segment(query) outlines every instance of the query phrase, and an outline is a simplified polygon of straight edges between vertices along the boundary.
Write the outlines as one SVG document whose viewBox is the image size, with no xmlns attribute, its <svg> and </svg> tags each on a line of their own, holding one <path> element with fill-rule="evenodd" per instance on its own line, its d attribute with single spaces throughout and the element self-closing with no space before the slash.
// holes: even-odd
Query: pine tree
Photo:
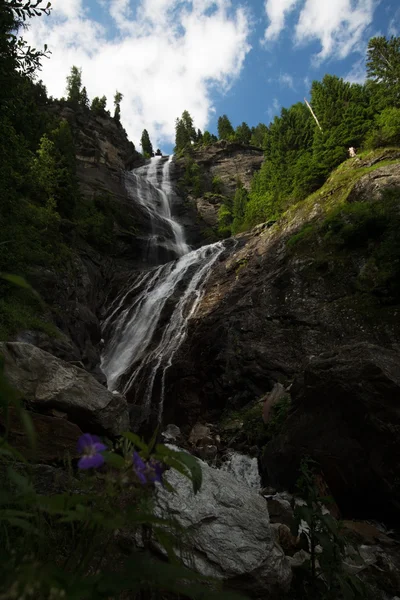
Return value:
<svg viewBox="0 0 400 600">
<path fill-rule="evenodd" d="M 143 153 L 145 157 L 152 157 L 154 153 L 153 151 L 153 147 L 147 130 L 145 128 L 142 133 L 141 140 L 141 144 Z"/>
<path fill-rule="evenodd" d="M 181 119 L 185 128 L 188 137 L 190 141 L 196 142 L 197 134 L 193 124 L 193 120 L 190 114 L 186 109 L 185 111 L 183 111 Z"/>
<path fill-rule="evenodd" d="M 114 103 L 115 109 L 114 114 L 114 118 L 117 122 L 118 123 L 120 122 L 120 118 L 121 112 L 120 105 L 123 98 L 123 94 L 117 91 L 116 92 L 114 98 Z"/>
<path fill-rule="evenodd" d="M 80 99 L 80 103 L 83 107 L 88 108 L 89 106 L 89 101 L 87 93 L 86 87 L 83 87 L 81 92 Z"/>
<path fill-rule="evenodd" d="M 261 148 L 264 147 L 264 140 L 266 133 L 267 135 L 268 128 L 265 124 L 261 123 L 260 122 L 257 126 L 252 128 L 251 131 L 251 137 L 250 142 L 252 145 L 257 146 Z"/>
<path fill-rule="evenodd" d="M 243 186 L 241 181 L 238 181 L 238 186 L 236 190 L 233 202 L 233 209 L 232 213 L 233 219 L 231 230 L 233 234 L 238 233 L 242 228 L 244 223 L 246 208 L 248 201 L 248 194 L 246 190 Z"/>
<path fill-rule="evenodd" d="M 234 139 L 235 133 L 230 121 L 227 116 L 228 115 L 224 115 L 218 118 L 218 138 L 221 140 L 230 140 Z"/>
<path fill-rule="evenodd" d="M 243 143 L 244 144 L 249 144 L 250 142 L 251 136 L 252 134 L 250 129 L 246 122 L 242 122 L 242 124 L 237 127 L 235 133 L 235 137 L 238 141 Z"/>
<path fill-rule="evenodd" d="M 67 85 L 66 92 L 68 101 L 77 105 L 81 103 L 82 74 L 82 70 L 75 66 L 72 66 L 70 74 L 67 78 Z"/>
<path fill-rule="evenodd" d="M 107 100 L 105 96 L 100 97 L 102 98 L 97 97 L 93 98 L 91 106 L 91 110 L 96 114 L 100 115 L 105 113 L 106 109 Z"/>
<path fill-rule="evenodd" d="M 191 144 L 202 140 L 202 135 L 200 130 L 196 131 L 193 124 L 193 120 L 189 112 L 185 110 L 182 114 L 181 118 L 176 119 L 175 130 L 175 146 L 174 150 L 176 153 L 183 152 L 189 148 Z"/>
<path fill-rule="evenodd" d="M 374 37 L 369 41 L 367 53 L 367 73 L 370 80 L 379 86 L 374 90 L 379 96 L 379 103 L 383 109 L 388 106 L 400 106 L 400 37 L 396 37 L 392 36 L 389 40 L 384 37 Z"/>
</svg>

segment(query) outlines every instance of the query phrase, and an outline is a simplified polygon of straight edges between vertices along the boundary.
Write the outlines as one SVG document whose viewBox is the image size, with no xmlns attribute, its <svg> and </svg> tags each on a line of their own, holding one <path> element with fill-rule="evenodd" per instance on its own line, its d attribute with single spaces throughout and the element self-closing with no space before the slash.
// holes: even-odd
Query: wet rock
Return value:
<svg viewBox="0 0 400 600">
<path fill-rule="evenodd" d="M 374 524 L 362 521 L 352 521 L 344 520 L 342 524 L 346 534 L 357 541 L 366 545 L 373 545 L 377 544 L 386 545 L 392 545 L 396 542 Z"/>
<path fill-rule="evenodd" d="M 212 444 L 201 445 L 197 450 L 196 455 L 197 455 L 203 460 L 207 462 L 212 461 L 216 458 L 218 451 L 218 447 Z"/>
<path fill-rule="evenodd" d="M 231 473 L 236 480 L 241 483 L 256 491 L 260 490 L 261 480 L 258 468 L 258 462 L 256 458 L 235 452 L 231 452 L 225 459 L 221 466 L 221 470 Z"/>
<path fill-rule="evenodd" d="M 293 509 L 291 503 L 292 496 L 284 492 L 282 493 L 276 493 L 274 496 L 266 498 L 268 507 L 268 511 L 270 516 L 271 523 L 281 523 L 286 525 L 290 527 L 292 525 L 294 517 Z"/>
<path fill-rule="evenodd" d="M 273 388 L 271 392 L 267 394 L 263 400 L 263 406 L 262 417 L 265 424 L 267 424 L 269 420 L 272 408 L 285 396 L 285 390 L 284 386 L 280 383 L 276 383 Z"/>
<path fill-rule="evenodd" d="M 169 442 L 169 443 L 178 441 L 179 440 L 181 436 L 181 432 L 180 428 L 173 424 L 169 424 L 164 430 L 161 434 L 165 442 Z"/>
<path fill-rule="evenodd" d="M 272 523 L 271 526 L 275 534 L 277 543 L 278 543 L 285 553 L 285 554 L 290 556 L 295 554 L 299 550 L 300 544 L 300 537 L 292 534 L 290 529 L 287 525 L 280 523 Z"/>
<path fill-rule="evenodd" d="M 289 589 L 291 578 L 291 571 L 283 552 L 276 544 L 274 534 L 269 521 L 264 499 L 259 494 L 240 483 L 229 473 L 209 467 L 202 462 L 203 484 L 197 495 L 193 494 L 190 482 L 175 471 L 168 472 L 167 479 L 177 493 L 171 494 L 158 487 L 158 514 L 175 518 L 180 525 L 191 532 L 187 548 L 183 537 L 182 546 L 177 551 L 182 553 L 184 562 L 193 566 L 198 573 L 224 580 L 227 586 L 242 590 L 253 598 L 280 598 Z"/>
<path fill-rule="evenodd" d="M 35 441 L 35 446 L 33 447 L 19 416 L 15 409 L 9 408 L 7 425 L 8 427 L 8 442 L 29 461 L 45 463 L 59 462 L 69 457 L 72 459 L 78 457 L 77 446 L 77 442 L 82 433 L 81 429 L 76 425 L 63 418 L 56 418 L 52 416 L 44 415 L 31 412 L 28 415 L 32 422 L 36 434 Z M 0 429 L 5 428 L 6 424 L 4 416 L 0 416 Z"/>
<path fill-rule="evenodd" d="M 210 427 L 207 426 L 200 423 L 197 423 L 192 429 L 189 435 L 188 441 L 190 445 L 194 447 L 199 446 L 203 446 L 207 444 L 213 444 L 213 439 Z"/>
<path fill-rule="evenodd" d="M 54 409 L 67 413 L 68 419 L 80 426 L 83 430 L 95 433 L 106 433 L 115 435 L 129 428 L 128 410 L 126 400 L 120 394 L 112 394 L 96 381 L 90 374 L 83 370 L 73 366 L 30 344 L 9 342 L 0 344 L 0 351 L 5 360 L 5 374 L 10 383 L 21 393 L 23 399 L 29 407 L 37 411 L 45 412 Z"/>
<path fill-rule="evenodd" d="M 292 556 L 287 557 L 290 565 L 292 569 L 296 569 L 301 567 L 303 566 L 305 562 L 310 560 L 310 554 L 306 551 L 303 549 L 297 552 Z"/>
<path fill-rule="evenodd" d="M 343 513 L 366 518 L 374 514 L 382 519 L 395 518 L 400 507 L 400 494 L 396 481 L 400 459 L 400 417 L 398 409 L 398 401 L 400 397 L 400 357 L 398 352 L 366 343 L 341 347 L 311 359 L 302 378 L 298 379 L 292 389 L 293 409 L 286 421 L 282 433 L 266 445 L 262 463 L 265 471 L 272 482 L 279 481 L 284 485 L 293 486 L 301 457 L 308 454 L 320 464 L 327 484 Z"/>
</svg>

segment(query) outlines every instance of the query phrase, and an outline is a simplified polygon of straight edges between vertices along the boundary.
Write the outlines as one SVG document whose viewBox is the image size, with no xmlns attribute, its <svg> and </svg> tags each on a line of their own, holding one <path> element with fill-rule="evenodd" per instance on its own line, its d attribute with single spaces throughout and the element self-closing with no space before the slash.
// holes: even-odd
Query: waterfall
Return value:
<svg viewBox="0 0 400 600">
<path fill-rule="evenodd" d="M 152 403 L 156 403 L 159 422 L 162 417 L 165 392 L 165 375 L 173 360 L 175 354 L 186 335 L 189 320 L 195 313 L 204 291 L 204 287 L 213 265 L 224 250 L 224 244 L 220 242 L 191 251 L 186 242 L 183 227 L 172 217 L 171 202 L 174 195 L 171 180 L 172 156 L 167 160 L 156 156 L 144 166 L 127 175 L 127 189 L 131 198 L 141 206 L 150 220 L 152 232 L 148 239 L 150 263 L 158 258 L 158 265 L 141 272 L 133 273 L 122 290 L 109 307 L 103 325 L 103 334 L 106 341 L 101 367 L 106 375 L 109 389 L 121 391 L 141 405 L 146 416 L 150 414 Z M 160 250 L 173 258 L 161 266 Z"/>
<path fill-rule="evenodd" d="M 146 261 L 151 264 L 159 264 L 165 256 L 169 261 L 176 256 L 182 256 L 188 252 L 189 248 L 185 241 L 183 228 L 171 215 L 171 198 L 173 190 L 171 182 L 171 166 L 173 155 L 167 160 L 163 157 L 154 157 L 146 165 L 126 174 L 125 183 L 129 196 L 141 206 L 151 223 L 152 233 L 148 238 L 148 249 Z"/>
</svg>

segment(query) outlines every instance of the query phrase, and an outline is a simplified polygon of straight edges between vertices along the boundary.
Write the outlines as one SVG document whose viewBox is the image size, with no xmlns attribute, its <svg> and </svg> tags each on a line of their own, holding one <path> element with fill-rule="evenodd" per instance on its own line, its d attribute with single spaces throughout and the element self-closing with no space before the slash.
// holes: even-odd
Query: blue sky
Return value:
<svg viewBox="0 0 400 600">
<path fill-rule="evenodd" d="M 251 126 L 261 122 L 268 123 L 284 107 L 307 98 L 312 80 L 322 78 L 325 73 L 335 74 L 354 82 L 362 82 L 365 76 L 365 50 L 369 38 L 375 35 L 400 35 L 400 9 L 397 0 L 59 0 L 52 0 L 53 11 L 51 16 L 33 20 L 28 36 L 30 42 L 40 47 L 46 42 L 52 51 L 52 58 L 45 62 L 41 76 L 53 96 L 64 96 L 66 77 L 72 64 L 82 67 L 83 79 L 90 97 L 106 94 L 112 110 L 112 98 L 116 89 L 123 93 L 122 121 L 131 139 L 138 148 L 141 131 L 147 128 L 155 146 L 160 146 L 164 152 L 170 152 L 173 144 L 175 119 L 186 109 L 193 115 L 197 127 L 215 132 L 218 116 L 226 113 L 235 127 L 244 120 Z"/>
</svg>

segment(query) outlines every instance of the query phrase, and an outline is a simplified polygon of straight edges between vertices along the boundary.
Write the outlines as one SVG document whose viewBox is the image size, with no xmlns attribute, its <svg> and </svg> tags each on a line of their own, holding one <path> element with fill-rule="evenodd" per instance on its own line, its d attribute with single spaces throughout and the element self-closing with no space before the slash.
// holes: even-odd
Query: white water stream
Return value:
<svg viewBox="0 0 400 600">
<path fill-rule="evenodd" d="M 153 259 L 160 247 L 174 253 L 177 259 L 148 270 L 134 273 L 110 307 L 103 325 L 104 336 L 106 340 L 101 367 L 107 378 L 109 389 L 126 393 L 139 385 L 142 395 L 140 403 L 148 413 L 152 402 L 158 402 L 158 419 L 161 420 L 165 393 L 165 375 L 173 360 L 175 354 L 186 335 L 189 320 L 195 313 L 202 296 L 205 284 L 213 266 L 224 249 L 222 241 L 191 251 L 186 242 L 183 227 L 172 217 L 171 202 L 173 190 L 170 177 L 172 156 L 168 161 L 156 156 L 147 164 L 131 173 L 127 179 L 127 188 L 132 198 L 141 205 L 151 221 L 152 233 L 149 239 L 150 250 L 154 250 Z"/>
</svg>

